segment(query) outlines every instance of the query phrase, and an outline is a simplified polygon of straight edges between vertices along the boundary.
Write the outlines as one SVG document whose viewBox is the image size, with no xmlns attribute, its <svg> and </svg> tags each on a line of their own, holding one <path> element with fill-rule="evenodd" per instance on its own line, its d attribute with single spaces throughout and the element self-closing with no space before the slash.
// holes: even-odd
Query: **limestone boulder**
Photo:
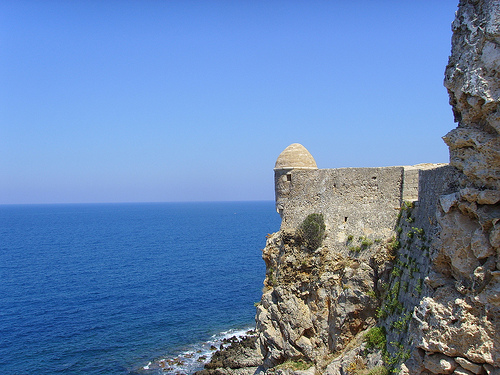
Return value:
<svg viewBox="0 0 500 375">
<path fill-rule="evenodd" d="M 474 219 L 462 214 L 459 210 L 453 210 L 446 214 L 440 214 L 437 216 L 438 222 L 441 227 L 441 231 L 435 245 L 438 251 L 435 255 L 434 263 L 438 271 L 447 276 L 452 276 L 457 280 L 466 279 L 470 279 L 474 271 L 480 264 L 474 253 L 472 245 L 472 239 L 477 230 L 481 230 L 479 223 Z M 479 245 L 476 243 L 481 240 L 479 235 L 475 235 L 478 239 L 475 244 L 476 252 Z"/>
<path fill-rule="evenodd" d="M 498 349 L 500 344 L 500 338 L 498 334 L 500 330 L 500 317 L 499 310 L 475 301 L 471 298 L 463 296 L 452 287 L 440 287 L 432 298 L 428 297 L 424 298 L 416 310 L 414 315 L 418 324 L 419 339 L 416 345 L 428 353 L 440 353 L 452 358 L 461 357 L 478 364 L 487 363 L 497 366 L 500 364 L 500 353 Z"/>
<path fill-rule="evenodd" d="M 473 374 L 481 374 L 483 373 L 483 369 L 482 365 L 474 363 L 464 358 L 460 357 L 456 357 L 455 360 L 458 365 L 464 369 L 467 370 Z"/>
<path fill-rule="evenodd" d="M 423 362 L 425 368 L 434 374 L 452 374 L 457 367 L 457 364 L 454 359 L 439 353 L 437 354 L 426 355 Z"/>
</svg>

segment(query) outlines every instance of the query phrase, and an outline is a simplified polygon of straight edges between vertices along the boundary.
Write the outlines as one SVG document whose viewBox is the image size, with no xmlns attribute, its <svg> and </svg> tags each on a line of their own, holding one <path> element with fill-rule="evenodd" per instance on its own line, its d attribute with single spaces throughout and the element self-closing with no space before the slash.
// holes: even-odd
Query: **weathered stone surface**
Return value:
<svg viewBox="0 0 500 375">
<path fill-rule="evenodd" d="M 299 370 L 291 368 L 281 368 L 281 367 L 276 369 L 275 372 L 276 375 L 314 375 L 317 373 L 316 368 L 313 366 L 305 370 Z"/>
<path fill-rule="evenodd" d="M 490 244 L 497 249 L 497 252 L 500 248 L 500 219 L 494 219 L 492 223 L 493 223 L 493 227 L 490 232 L 489 237 Z"/>
<path fill-rule="evenodd" d="M 310 213 L 323 213 L 328 233 L 324 243 L 331 247 L 340 244 L 344 245 L 348 235 L 365 236 L 370 237 L 376 233 L 385 238 L 391 235 L 401 201 L 401 193 L 404 167 L 388 167 L 384 168 L 352 168 L 307 170 L 295 169 L 286 174 L 290 180 L 284 181 L 280 171 L 275 172 L 277 206 L 282 216 L 281 230 L 295 230 Z"/>
<path fill-rule="evenodd" d="M 462 171 L 472 182 L 479 186 L 487 186 L 496 189 L 500 178 L 500 145 L 498 136 L 500 131 L 500 118 L 498 106 L 500 102 L 500 80 L 498 76 L 500 69 L 500 4 L 496 1 L 466 1 L 462 0 L 453 25 L 452 52 L 445 74 L 445 85 L 448 90 L 456 121 L 460 126 L 449 133 L 443 138 L 450 148 L 450 163 Z"/>
<path fill-rule="evenodd" d="M 499 314 L 498 308 L 500 308 L 500 271 L 486 271 L 484 277 L 487 284 L 486 286 L 475 298 L 476 301 L 484 304 L 490 304 L 495 307 Z M 496 310 L 492 307 L 493 311 Z"/>
<path fill-rule="evenodd" d="M 479 204 L 497 204 L 500 200 L 500 191 L 496 190 L 482 190 L 471 188 L 467 188 L 460 190 L 460 197 L 470 202 L 476 202 Z"/>
<path fill-rule="evenodd" d="M 480 227 L 477 221 L 463 214 L 457 210 L 453 210 L 446 214 L 437 216 L 438 222 L 442 228 L 436 246 L 439 251 L 436 255 L 435 263 L 438 271 L 447 276 L 452 275 L 457 279 L 466 279 L 470 278 L 474 271 L 480 264 L 473 252 L 471 247 L 471 243 L 473 235 Z"/>
<path fill-rule="evenodd" d="M 432 271 L 425 278 L 424 280 L 426 284 L 428 284 L 431 288 L 435 289 L 439 287 L 447 284 L 450 280 L 446 277 L 439 273 Z"/>
<path fill-rule="evenodd" d="M 457 368 L 457 364 L 454 359 L 441 354 L 434 354 L 430 355 L 426 355 L 423 362 L 425 368 L 434 374 L 451 374 Z"/>
<path fill-rule="evenodd" d="M 451 209 L 451 208 L 457 204 L 459 200 L 458 198 L 458 194 L 456 193 L 451 193 L 453 194 L 443 195 L 439 198 L 439 200 L 441 207 L 445 213 L 448 213 Z"/>
<path fill-rule="evenodd" d="M 363 373 L 375 368 L 380 367 L 384 365 L 380 351 L 367 351 L 364 343 L 351 349 L 343 352 L 330 362 L 324 371 L 324 375 L 343 375 L 349 373 Z"/>
<path fill-rule="evenodd" d="M 264 369 L 259 367 L 245 367 L 243 368 L 235 368 L 237 369 L 229 368 L 206 369 L 194 373 L 197 375 L 256 375 L 265 373 Z"/>
<path fill-rule="evenodd" d="M 475 129 L 466 129 L 458 128 L 448 133 L 444 138 L 445 141 L 450 148 L 450 164 L 458 168 L 476 184 L 480 186 L 495 187 L 498 183 L 500 179 L 500 140 L 497 134 L 490 134 L 487 130 L 482 131 Z"/>
<path fill-rule="evenodd" d="M 482 365 L 474 363 L 464 358 L 460 357 L 456 357 L 455 360 L 459 366 L 460 366 L 464 369 L 469 371 L 474 374 L 482 374 L 483 370 L 483 369 Z"/>
<path fill-rule="evenodd" d="M 477 228 L 473 234 L 471 240 L 471 248 L 474 255 L 477 259 L 481 259 L 488 258 L 496 253 L 491 245 L 487 235 L 482 228 Z"/>
<path fill-rule="evenodd" d="M 296 143 L 290 145 L 284 150 L 279 155 L 275 164 L 275 169 L 317 169 L 316 163 L 313 157 L 309 152 L 303 145 Z"/>
<path fill-rule="evenodd" d="M 265 357 L 264 365 L 268 367 L 277 365 L 289 359 L 300 358 L 320 364 L 325 356 L 333 349 L 340 350 L 358 333 L 373 323 L 377 301 L 368 295 L 375 283 L 374 270 L 368 264 L 333 253 L 324 247 L 312 252 L 304 247 L 292 232 L 281 231 L 269 237 L 263 255 L 268 270 L 265 284 L 267 288 L 257 309 L 257 328 L 260 333 L 262 351 Z M 374 246 L 372 250 L 366 249 L 367 258 L 383 245 Z"/>
<path fill-rule="evenodd" d="M 416 319 L 420 322 L 417 328 L 421 336 L 417 346 L 430 353 L 442 353 L 450 357 L 464 356 L 475 363 L 496 363 L 500 361 L 498 349 L 500 342 L 498 334 L 500 327 L 500 316 L 497 310 L 490 310 L 483 305 L 463 296 L 451 287 L 443 287 L 438 289 L 432 298 L 428 297 L 423 299 L 415 314 Z"/>
<path fill-rule="evenodd" d="M 476 374 L 472 372 L 461 367 L 457 367 L 453 373 L 455 375 L 474 375 Z"/>
<path fill-rule="evenodd" d="M 227 348 L 216 351 L 209 362 L 205 365 L 205 369 L 196 373 L 196 375 L 250 375 L 258 372 L 258 368 L 262 363 L 263 358 L 260 351 L 260 347 L 257 342 L 258 338 L 255 334 L 238 339 L 234 338 L 231 343 Z"/>
<path fill-rule="evenodd" d="M 448 90 L 458 128 L 451 131 L 443 138 L 450 148 L 450 163 L 465 174 L 457 180 L 462 188 L 456 192 L 440 197 L 441 209 L 437 216 L 440 231 L 433 244 L 434 250 L 432 258 L 434 270 L 443 276 L 429 278 L 428 283 L 436 288 L 435 293 L 422 299 L 415 315 L 417 321 L 415 334 L 419 337 L 417 346 L 429 352 L 445 354 L 450 357 L 456 357 L 459 366 L 454 373 L 482 373 L 481 363 L 500 366 L 500 310 L 499 251 L 500 239 L 498 203 L 500 199 L 500 82 L 498 74 L 500 63 L 500 2 L 491 0 L 461 0 L 453 27 L 452 53 L 446 71 L 445 85 Z M 448 278 L 449 282 L 443 282 L 442 277 Z"/>
</svg>

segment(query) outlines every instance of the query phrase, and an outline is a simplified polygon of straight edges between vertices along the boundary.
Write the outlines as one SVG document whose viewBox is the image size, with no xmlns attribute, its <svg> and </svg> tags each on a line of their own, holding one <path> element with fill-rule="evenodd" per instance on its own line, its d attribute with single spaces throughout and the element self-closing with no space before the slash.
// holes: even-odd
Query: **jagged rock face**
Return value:
<svg viewBox="0 0 500 375">
<path fill-rule="evenodd" d="M 449 133 L 443 138 L 450 148 L 450 163 L 462 171 L 477 186 L 496 187 L 500 180 L 500 145 L 498 135 L 500 131 L 500 2 L 493 0 L 461 0 L 453 25 L 452 52 L 445 74 L 445 85 L 448 90 L 456 121 L 460 126 Z"/>
<path fill-rule="evenodd" d="M 427 276 L 426 281 L 433 291 L 421 300 L 419 305 L 415 308 L 412 333 L 415 337 L 415 346 L 425 352 L 424 360 L 419 363 L 421 369 L 411 368 L 412 373 L 419 374 L 426 370 L 436 373 L 448 373 L 435 371 L 435 353 L 439 353 L 440 362 L 459 363 L 455 367 L 462 371 L 472 371 L 464 367 L 469 363 L 481 369 L 473 374 L 482 374 L 490 365 L 492 369 L 500 367 L 500 248 L 497 240 L 500 217 L 500 208 L 497 190 L 480 190 L 472 188 L 466 188 L 441 197 L 437 215 L 440 231 L 433 241 L 431 259 L 433 271 Z M 471 182 L 464 177 L 464 181 Z"/>
<path fill-rule="evenodd" d="M 293 232 L 281 231 L 270 236 L 263 254 L 267 270 L 264 293 L 256 314 L 257 330 L 260 334 L 262 351 L 265 357 L 264 367 L 272 367 L 287 360 L 300 359 L 314 363 L 318 369 L 326 366 L 325 359 L 328 354 L 339 352 L 360 332 L 375 323 L 375 311 L 378 305 L 374 290 L 380 277 L 388 274 L 387 265 L 388 257 L 382 243 L 373 245 L 357 258 L 348 257 L 325 246 L 313 251 L 307 249 L 300 245 Z"/>
</svg>

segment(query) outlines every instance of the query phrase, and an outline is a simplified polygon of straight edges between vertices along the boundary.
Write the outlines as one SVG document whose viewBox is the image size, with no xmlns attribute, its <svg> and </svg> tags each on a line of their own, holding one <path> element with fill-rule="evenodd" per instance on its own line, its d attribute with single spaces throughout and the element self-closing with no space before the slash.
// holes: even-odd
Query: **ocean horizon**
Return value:
<svg viewBox="0 0 500 375">
<path fill-rule="evenodd" d="M 280 220 L 272 201 L 245 201 L 237 202 L 109 203 L 43 204 L 0 205 L 0 374 L 124 374 L 189 373 L 201 368 L 214 346 L 218 347 L 223 339 L 254 327 L 255 303 L 260 300 L 266 266 L 260 255 L 268 234 L 279 230 Z M 167 371 L 149 365 L 163 359 L 172 364 Z"/>
</svg>

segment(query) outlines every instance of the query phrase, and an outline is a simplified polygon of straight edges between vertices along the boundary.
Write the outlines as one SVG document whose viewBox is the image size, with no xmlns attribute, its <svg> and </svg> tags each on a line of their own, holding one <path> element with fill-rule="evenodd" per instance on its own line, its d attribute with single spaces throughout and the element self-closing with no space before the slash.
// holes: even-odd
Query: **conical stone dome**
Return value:
<svg viewBox="0 0 500 375">
<path fill-rule="evenodd" d="M 286 149 L 282 151 L 277 160 L 275 166 L 274 170 L 283 169 L 317 169 L 316 163 L 313 157 L 310 153 L 305 147 L 298 143 L 290 144 Z"/>
</svg>

